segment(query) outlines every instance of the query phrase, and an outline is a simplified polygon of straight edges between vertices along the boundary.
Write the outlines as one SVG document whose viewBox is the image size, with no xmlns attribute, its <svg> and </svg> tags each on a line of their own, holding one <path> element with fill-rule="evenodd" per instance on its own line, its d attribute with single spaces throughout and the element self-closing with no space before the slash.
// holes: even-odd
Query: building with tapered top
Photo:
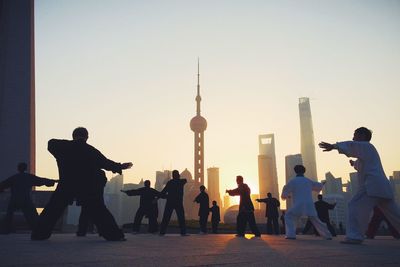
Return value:
<svg viewBox="0 0 400 267">
<path fill-rule="evenodd" d="M 269 191 L 273 197 L 279 197 L 278 181 L 276 164 L 275 149 L 275 145 L 274 134 L 266 134 L 262 135 L 259 135 L 259 150 L 258 163 L 259 185 L 259 190 L 260 198 L 266 198 Z"/>
</svg>

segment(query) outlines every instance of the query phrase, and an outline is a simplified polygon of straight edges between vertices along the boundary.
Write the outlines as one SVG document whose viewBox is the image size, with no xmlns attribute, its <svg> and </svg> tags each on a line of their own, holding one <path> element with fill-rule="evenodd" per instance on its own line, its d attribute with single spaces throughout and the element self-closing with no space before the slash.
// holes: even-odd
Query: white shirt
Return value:
<svg viewBox="0 0 400 267">
<path fill-rule="evenodd" d="M 340 142 L 336 143 L 339 153 L 344 154 L 348 157 L 352 157 L 357 158 L 355 168 L 358 172 L 358 180 L 359 184 L 358 193 L 365 192 L 368 196 L 389 199 L 393 199 L 393 192 L 389 181 L 385 175 L 379 155 L 376 149 L 371 143 L 364 141 L 348 141 L 344 142 Z"/>
<path fill-rule="evenodd" d="M 317 214 L 312 196 L 312 191 L 320 192 L 323 186 L 323 185 L 308 178 L 303 176 L 296 176 L 289 181 L 284 187 L 282 191 L 282 198 L 285 199 L 291 196 L 292 200 L 292 207 L 287 211 L 293 214 L 300 216 L 317 216 Z"/>
</svg>

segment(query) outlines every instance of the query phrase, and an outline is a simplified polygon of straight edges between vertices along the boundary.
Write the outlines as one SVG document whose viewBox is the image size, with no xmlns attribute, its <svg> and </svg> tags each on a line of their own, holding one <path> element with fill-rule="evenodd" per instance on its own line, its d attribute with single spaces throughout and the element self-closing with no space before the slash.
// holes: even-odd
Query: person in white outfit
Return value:
<svg viewBox="0 0 400 267">
<path fill-rule="evenodd" d="M 296 165 L 294 169 L 296 176 L 291 179 L 283 188 L 281 198 L 284 199 L 292 198 L 292 207 L 285 213 L 286 239 L 296 239 L 296 223 L 299 218 L 303 216 L 307 216 L 315 228 L 322 237 L 331 241 L 332 236 L 328 229 L 326 224 L 319 220 L 312 197 L 312 191 L 320 192 L 324 184 L 312 180 L 303 176 L 306 170 L 303 165 Z"/>
<path fill-rule="evenodd" d="M 356 168 L 358 177 L 359 185 L 358 190 L 348 204 L 348 216 L 346 238 L 342 243 L 351 244 L 361 244 L 364 239 L 364 234 L 367 228 L 371 213 L 372 213 L 374 206 L 378 206 L 396 230 L 400 232 L 400 209 L 395 203 L 392 189 L 390 183 L 385 174 L 381 162 L 380 157 L 376 149 L 370 142 L 373 133 L 368 129 L 364 127 L 360 127 L 354 131 L 353 141 L 338 142 L 333 144 L 322 142 L 318 146 L 325 151 L 330 151 L 336 149 L 340 153 L 352 158 L 356 158 L 356 161 L 350 161 L 350 164 Z"/>
</svg>

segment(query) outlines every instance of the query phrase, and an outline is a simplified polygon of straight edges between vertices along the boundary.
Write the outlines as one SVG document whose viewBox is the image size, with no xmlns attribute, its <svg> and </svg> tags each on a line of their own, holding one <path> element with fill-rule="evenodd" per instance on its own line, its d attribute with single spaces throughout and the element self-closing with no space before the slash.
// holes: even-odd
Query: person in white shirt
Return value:
<svg viewBox="0 0 400 267">
<path fill-rule="evenodd" d="M 320 192 L 323 186 L 323 183 L 316 182 L 304 176 L 306 170 L 303 165 L 296 165 L 294 169 L 296 176 L 291 179 L 283 188 L 281 198 L 284 199 L 292 198 L 292 207 L 286 212 L 285 217 L 286 239 L 296 239 L 296 222 L 300 216 L 307 216 L 315 228 L 322 237 L 331 241 L 332 236 L 327 227 L 327 225 L 319 220 L 312 197 L 312 191 Z"/>
<path fill-rule="evenodd" d="M 361 244 L 364 239 L 364 235 L 374 206 L 378 206 L 396 230 L 400 232 L 400 209 L 395 203 L 392 189 L 390 183 L 385 174 L 381 162 L 380 157 L 376 149 L 370 142 L 373 133 L 368 129 L 364 127 L 360 127 L 354 131 L 353 141 L 337 142 L 336 144 L 332 144 L 325 142 L 320 142 L 319 147 L 326 151 L 330 151 L 336 149 L 340 153 L 352 158 L 356 158 L 358 160 L 349 162 L 357 169 L 359 185 L 358 190 L 348 204 L 348 220 L 347 224 L 346 239 L 341 243 L 352 244 Z"/>
</svg>

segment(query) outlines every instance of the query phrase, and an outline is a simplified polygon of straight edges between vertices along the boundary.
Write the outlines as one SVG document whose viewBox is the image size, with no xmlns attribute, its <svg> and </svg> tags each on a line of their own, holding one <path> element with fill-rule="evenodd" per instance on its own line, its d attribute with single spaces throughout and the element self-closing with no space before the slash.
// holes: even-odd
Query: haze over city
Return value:
<svg viewBox="0 0 400 267">
<path fill-rule="evenodd" d="M 193 134 L 188 124 L 196 112 L 197 58 L 200 57 L 200 76 L 202 115 L 207 119 L 208 125 L 205 135 L 205 167 L 220 167 L 220 192 L 235 186 L 235 175 L 243 175 L 253 192 L 258 192 L 258 134 L 275 133 L 275 145 L 280 189 L 285 183 L 284 156 L 300 153 L 300 135 L 298 101 L 300 97 L 310 97 L 315 140 L 332 142 L 351 139 L 355 128 L 365 126 L 373 130 L 372 142 L 378 148 L 387 176 L 400 169 L 399 113 L 400 85 L 400 3 L 392 1 L 300 1 L 150 1 L 50 1 L 36 0 L 35 4 L 36 94 L 36 172 L 39 176 L 58 177 L 56 162 L 47 151 L 47 141 L 52 138 L 70 139 L 72 131 L 76 126 L 86 126 L 89 131 L 89 142 L 114 160 L 133 162 L 134 168 L 124 172 L 125 182 L 139 182 L 141 178 L 155 181 L 155 171 L 167 169 L 189 170 L 193 173 Z M 329 171 L 345 180 L 353 169 L 345 158 L 335 153 L 325 154 L 317 148 L 316 152 L 319 181 Z"/>
</svg>

